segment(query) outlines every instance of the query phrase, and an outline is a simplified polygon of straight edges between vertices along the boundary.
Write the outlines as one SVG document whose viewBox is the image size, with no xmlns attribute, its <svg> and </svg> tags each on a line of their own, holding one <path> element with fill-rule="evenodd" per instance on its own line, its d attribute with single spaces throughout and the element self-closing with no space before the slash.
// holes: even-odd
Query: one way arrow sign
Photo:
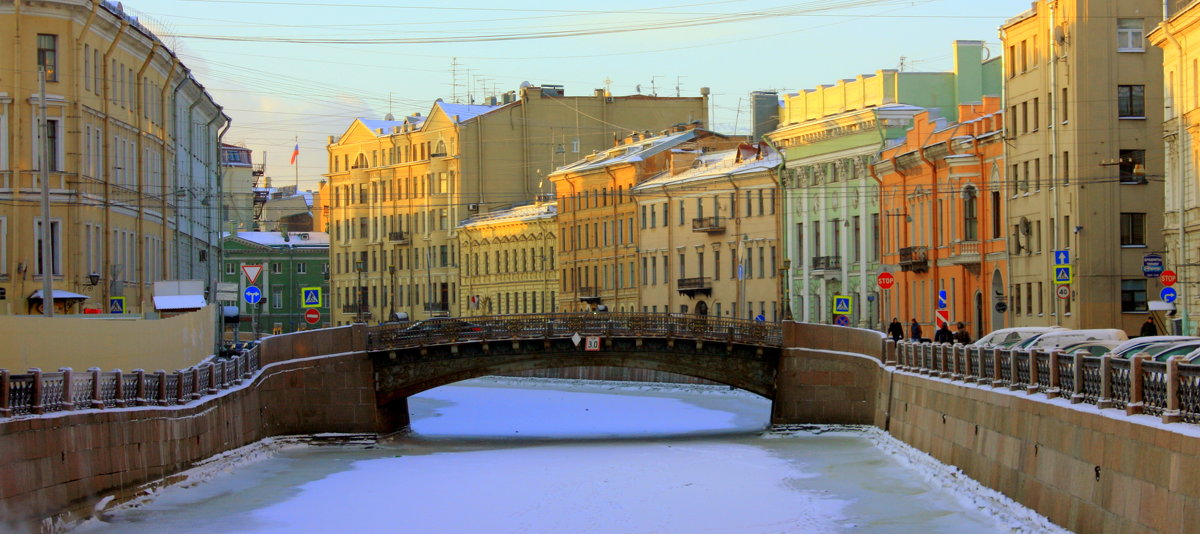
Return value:
<svg viewBox="0 0 1200 534">
<path fill-rule="evenodd" d="M 1055 265 L 1068 265 L 1071 263 L 1070 258 L 1070 252 L 1067 250 L 1056 250 L 1055 253 Z"/>
</svg>

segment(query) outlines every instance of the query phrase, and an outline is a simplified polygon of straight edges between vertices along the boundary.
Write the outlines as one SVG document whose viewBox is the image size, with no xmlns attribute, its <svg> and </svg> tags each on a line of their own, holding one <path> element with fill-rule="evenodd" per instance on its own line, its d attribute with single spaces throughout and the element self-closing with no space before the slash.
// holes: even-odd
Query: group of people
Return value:
<svg viewBox="0 0 1200 534">
<path fill-rule="evenodd" d="M 969 344 L 971 340 L 970 335 L 963 322 L 957 322 L 957 331 L 953 332 L 949 329 L 949 322 L 943 322 L 940 328 L 935 332 L 933 341 L 939 343 L 952 343 Z M 888 328 L 887 333 L 893 340 L 898 341 L 904 338 L 904 329 L 898 318 L 894 317 Z M 914 342 L 922 342 L 923 338 L 921 325 L 914 317 L 909 327 L 909 339 Z"/>
</svg>

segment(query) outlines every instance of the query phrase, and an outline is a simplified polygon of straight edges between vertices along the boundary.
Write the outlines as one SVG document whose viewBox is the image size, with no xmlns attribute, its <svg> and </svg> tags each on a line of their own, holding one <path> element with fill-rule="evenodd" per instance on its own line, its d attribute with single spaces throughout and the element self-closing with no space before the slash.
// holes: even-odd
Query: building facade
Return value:
<svg viewBox="0 0 1200 534">
<path fill-rule="evenodd" d="M 436 102 L 428 116 L 416 114 L 400 120 L 356 120 L 343 136 L 329 143 L 329 224 L 332 234 L 334 324 L 344 324 L 358 319 L 380 321 L 392 307 L 413 319 L 462 314 L 458 223 L 467 218 L 540 198 L 550 193 L 551 185 L 544 179 L 555 168 L 592 151 L 609 147 L 619 132 L 657 130 L 676 124 L 707 120 L 707 89 L 700 97 L 666 98 L 637 95 L 614 98 L 601 90 L 590 96 L 566 96 L 561 86 L 523 86 L 519 94 L 509 93 L 482 106 Z"/>
<path fill-rule="evenodd" d="M 1174 333 L 1193 335 L 1197 334 L 1196 310 L 1200 308 L 1200 292 L 1195 289 L 1200 276 L 1200 205 L 1198 193 L 1200 182 L 1197 178 L 1197 164 L 1200 159 L 1200 140 L 1194 131 L 1200 124 L 1200 73 L 1194 66 L 1200 61 L 1200 3 L 1177 2 L 1170 7 L 1168 20 L 1148 34 L 1149 43 L 1162 49 L 1164 72 L 1164 121 L 1163 125 L 1165 166 L 1163 235 L 1166 249 L 1165 265 L 1177 274 L 1178 280 L 1173 287 L 1179 296 L 1175 302 Z"/>
<path fill-rule="evenodd" d="M 460 284 L 461 316 L 542 313 L 556 312 L 559 282 L 555 251 L 558 233 L 556 201 L 534 203 L 480 215 L 463 221 L 458 228 L 458 250 L 462 253 Z"/>
<path fill-rule="evenodd" d="M 254 189 L 257 185 L 257 179 L 263 175 L 262 166 L 254 167 L 252 159 L 252 151 L 244 147 L 221 143 L 222 187 L 222 219 L 225 232 L 259 230 L 255 225 L 255 196 Z"/>
<path fill-rule="evenodd" d="M 221 303 L 238 306 L 240 315 L 243 319 L 237 326 L 238 333 L 277 334 L 329 326 L 331 322 L 328 297 L 329 279 L 329 235 L 321 232 L 240 232 L 228 235 L 223 240 L 224 253 L 221 282 L 238 284 L 238 301 Z M 259 288 L 262 298 L 258 304 L 250 304 L 241 296 L 250 285 L 242 266 L 262 266 L 254 285 Z M 314 308 L 320 316 L 316 323 L 307 323 L 304 313 Z"/>
<path fill-rule="evenodd" d="M 725 317 L 777 321 L 783 318 L 782 258 L 778 243 L 779 211 L 777 173 L 783 157 L 765 141 L 725 150 L 692 150 L 679 154 L 680 149 L 672 149 L 674 158 L 669 170 L 635 185 L 630 192 L 636 201 L 639 284 L 640 312 L 666 312 Z"/>
<path fill-rule="evenodd" d="M 57 312 L 110 311 L 109 297 L 123 297 L 125 314 L 152 310 L 152 283 L 170 278 L 215 281 L 219 239 L 219 133 L 229 119 L 167 46 L 115 3 L 53 1 L 11 4 L 0 17 L 0 31 L 15 48 L 0 58 L 0 226 L 0 314 L 40 313 L 42 276 L 51 276 L 55 290 L 87 299 L 57 300 Z M 42 221 L 40 195 L 42 170 L 49 174 L 51 221 Z M 46 152 L 40 147 L 41 104 L 45 103 Z M 52 254 L 44 262 L 39 249 L 43 235 L 51 240 Z M 45 102 L 40 95 L 38 70 L 45 70 Z"/>
<path fill-rule="evenodd" d="M 916 115 L 906 136 L 882 152 L 873 169 L 882 189 L 881 207 L 884 223 L 880 237 L 884 265 L 896 265 L 893 287 L 882 290 L 881 312 L 886 322 L 895 317 L 905 324 L 914 319 L 930 328 L 927 337 L 944 321 L 964 324 L 973 339 L 1007 326 L 1004 296 L 1007 267 L 1007 236 L 1004 214 L 1004 152 L 1003 119 L 999 97 L 985 97 L 981 105 L 962 105 L 958 111 L 958 123 L 949 123 L 927 111 Z M 938 310 L 944 311 L 944 319 L 939 319 Z"/>
<path fill-rule="evenodd" d="M 1162 288 L 1157 279 L 1144 276 L 1142 267 L 1147 255 L 1163 252 L 1163 87 L 1162 51 L 1146 43 L 1145 34 L 1162 20 L 1163 3 L 1149 0 L 1038 1 L 1027 11 L 1007 21 L 1001 28 L 1005 67 L 1007 210 L 1011 278 L 1008 290 L 1010 320 L 1014 326 L 1059 325 L 1071 328 L 1121 328 L 1134 335 L 1146 318 L 1148 303 Z M 1069 294 L 1067 299 L 1057 298 L 1058 290 Z"/>
<path fill-rule="evenodd" d="M 935 109 L 948 120 L 957 120 L 958 104 L 979 103 L 985 94 L 999 95 L 1000 63 L 997 59 L 985 60 L 982 41 L 957 41 L 954 45 L 955 71 L 929 73 L 886 70 L 784 96 L 778 128 L 766 136 L 785 155 L 783 224 L 787 257 L 793 259 L 789 282 L 794 288 L 791 305 L 798 321 L 834 323 L 833 302 L 835 297 L 850 297 L 850 325 L 881 328 L 879 308 L 881 298 L 875 279 L 881 270 L 878 238 L 883 224 L 879 211 L 880 187 L 871 173 L 871 165 L 890 140 L 902 138 L 918 112 Z"/>
</svg>

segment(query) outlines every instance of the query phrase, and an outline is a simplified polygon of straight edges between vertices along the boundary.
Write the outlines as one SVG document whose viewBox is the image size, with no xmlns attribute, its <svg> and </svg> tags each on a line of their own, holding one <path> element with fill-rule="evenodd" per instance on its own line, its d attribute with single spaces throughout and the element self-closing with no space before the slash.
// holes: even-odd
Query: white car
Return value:
<svg viewBox="0 0 1200 534">
<path fill-rule="evenodd" d="M 1057 326 L 1051 327 L 1017 327 L 1001 329 L 991 332 L 968 346 L 968 347 L 991 348 L 1007 348 L 1017 344 L 1023 341 L 1048 332 L 1067 329 Z"/>
<path fill-rule="evenodd" d="M 1111 355 L 1115 357 L 1127 357 L 1143 349 L 1155 344 L 1168 343 L 1177 343 L 1200 340 L 1200 337 L 1190 336 L 1146 336 L 1132 339 L 1122 343 L 1113 349 Z"/>
<path fill-rule="evenodd" d="M 1040 350 L 1046 352 L 1056 350 L 1074 344 L 1089 341 L 1115 341 L 1122 342 L 1128 340 L 1128 335 L 1121 329 L 1084 329 L 1082 330 L 1057 330 L 1044 333 L 1032 338 L 1025 340 L 1014 346 L 1014 348 L 1024 350 Z"/>
</svg>

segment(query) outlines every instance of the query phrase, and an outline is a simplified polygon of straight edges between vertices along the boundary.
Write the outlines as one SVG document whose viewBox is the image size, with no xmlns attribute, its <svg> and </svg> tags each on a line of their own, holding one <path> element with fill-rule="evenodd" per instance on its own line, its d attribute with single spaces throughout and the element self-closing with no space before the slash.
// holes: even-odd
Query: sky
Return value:
<svg viewBox="0 0 1200 534">
<path fill-rule="evenodd" d="M 329 135 L 340 136 L 356 117 L 379 119 L 390 112 L 396 116 L 429 111 L 435 99 L 481 103 L 485 97 L 517 89 L 522 82 L 564 85 L 568 95 L 586 95 L 605 87 L 615 95 L 642 94 L 697 96 L 702 86 L 711 88 L 714 111 L 712 129 L 727 133 L 745 133 L 749 125 L 748 93 L 758 90 L 793 92 L 888 68 L 916 71 L 950 71 L 953 40 L 983 40 L 991 54 L 999 55 L 998 27 L 1004 20 L 1030 8 L 1030 0 L 714 0 L 611 0 L 601 3 L 549 3 L 532 0 L 438 2 L 400 0 L 126 0 L 124 8 L 158 33 L 234 121 L 224 142 L 250 147 L 276 185 L 298 184 L 313 189 L 326 169 L 325 148 Z M 294 145 L 301 148 L 297 166 L 289 162 Z"/>
</svg>

